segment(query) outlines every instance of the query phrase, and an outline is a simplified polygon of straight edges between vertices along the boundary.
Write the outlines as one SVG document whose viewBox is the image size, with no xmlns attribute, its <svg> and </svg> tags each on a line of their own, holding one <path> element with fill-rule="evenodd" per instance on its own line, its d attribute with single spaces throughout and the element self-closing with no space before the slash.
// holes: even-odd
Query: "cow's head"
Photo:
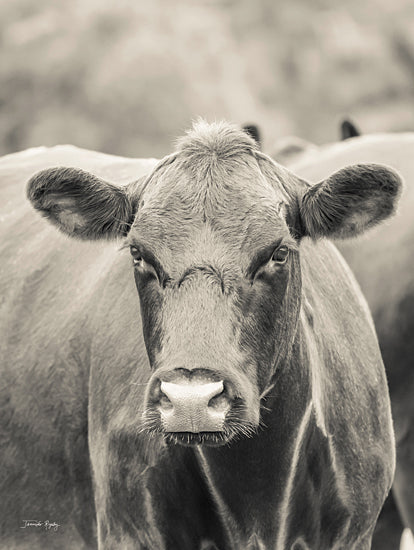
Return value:
<svg viewBox="0 0 414 550">
<path fill-rule="evenodd" d="M 179 142 L 176 153 L 164 159 L 145 180 L 120 188 L 83 171 L 67 168 L 48 169 L 37 174 L 29 182 L 28 195 L 35 208 L 68 235 L 85 239 L 124 238 L 132 256 L 131 277 L 133 271 L 140 299 L 146 347 L 153 371 L 146 393 L 145 421 L 149 429 L 163 432 L 183 443 L 221 444 L 236 436 L 253 434 L 259 425 L 261 400 L 274 383 L 275 373 L 282 370 L 295 338 L 301 303 L 300 241 L 304 237 L 351 237 L 379 222 L 393 211 L 400 184 L 399 176 L 389 169 L 374 165 L 360 165 L 343 169 L 317 185 L 310 186 L 259 152 L 253 139 L 229 125 L 200 123 Z"/>
</svg>

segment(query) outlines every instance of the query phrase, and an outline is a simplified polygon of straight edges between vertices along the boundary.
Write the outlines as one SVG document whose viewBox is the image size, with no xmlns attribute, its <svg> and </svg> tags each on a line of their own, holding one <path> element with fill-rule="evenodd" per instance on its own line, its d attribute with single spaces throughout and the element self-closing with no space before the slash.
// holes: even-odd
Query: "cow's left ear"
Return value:
<svg viewBox="0 0 414 550">
<path fill-rule="evenodd" d="M 391 215 L 395 210 L 402 187 L 402 181 L 398 173 L 387 167 L 374 164 L 361 164 L 344 168 L 335 173 L 327 179 L 308 188 L 299 199 L 299 218 L 296 230 L 300 236 L 339 238 L 347 238 L 355 236 L 374 226 Z"/>
<path fill-rule="evenodd" d="M 80 169 L 59 167 L 44 170 L 34 175 L 27 184 L 27 195 L 33 206 L 37 210 L 67 235 L 83 239 L 92 239 L 113 238 L 124 236 L 128 231 L 134 219 L 137 201 L 127 188 L 119 187 Z"/>
</svg>

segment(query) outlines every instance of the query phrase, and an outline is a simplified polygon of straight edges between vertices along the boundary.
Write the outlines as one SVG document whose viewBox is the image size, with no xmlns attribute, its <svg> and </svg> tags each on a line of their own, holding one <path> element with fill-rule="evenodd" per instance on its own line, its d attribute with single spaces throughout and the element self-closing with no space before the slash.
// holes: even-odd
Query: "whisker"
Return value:
<svg viewBox="0 0 414 550">
<path fill-rule="evenodd" d="M 261 400 L 265 397 L 266 397 L 269 392 L 274 388 L 275 384 L 273 383 L 267 388 L 266 388 L 260 396 L 260 400 Z"/>
</svg>

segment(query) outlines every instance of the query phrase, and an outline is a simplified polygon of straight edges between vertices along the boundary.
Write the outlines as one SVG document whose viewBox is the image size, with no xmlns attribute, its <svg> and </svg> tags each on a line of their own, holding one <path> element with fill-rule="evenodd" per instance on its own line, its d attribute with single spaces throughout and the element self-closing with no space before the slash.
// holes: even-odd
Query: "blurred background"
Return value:
<svg viewBox="0 0 414 550">
<path fill-rule="evenodd" d="M 344 115 L 351 116 L 364 132 L 414 130 L 414 2 L 410 0 L 311 0 L 119 0 L 112 2 L 105 0 L 0 0 L 0 155 L 34 146 L 68 143 L 105 152 L 135 157 L 158 157 L 170 152 L 173 140 L 189 127 L 192 119 L 200 115 L 210 120 L 225 118 L 237 123 L 257 122 L 263 130 L 265 149 L 269 150 L 277 139 L 292 133 L 319 144 L 338 139 L 338 123 Z"/>
<path fill-rule="evenodd" d="M 339 139 L 339 124 L 344 116 L 350 116 L 364 133 L 374 132 L 414 130 L 414 0 L 264 0 L 53 0 L 0 0 L 0 156 L 34 146 L 68 143 L 104 152 L 135 157 L 159 157 L 170 152 L 173 140 L 191 125 L 191 120 L 201 115 L 211 120 L 224 118 L 240 124 L 251 122 L 259 124 L 263 133 L 265 150 L 272 150 L 274 143 L 289 134 L 320 144 Z M 406 532 L 404 548 L 412 548 Z"/>
</svg>

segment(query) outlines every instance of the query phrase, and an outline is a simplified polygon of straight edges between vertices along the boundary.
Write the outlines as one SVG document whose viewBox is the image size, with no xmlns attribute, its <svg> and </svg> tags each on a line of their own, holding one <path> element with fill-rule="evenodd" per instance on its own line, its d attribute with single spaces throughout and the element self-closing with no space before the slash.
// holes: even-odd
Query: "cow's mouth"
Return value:
<svg viewBox="0 0 414 550">
<path fill-rule="evenodd" d="M 187 420 L 181 424 L 184 426 L 191 425 L 190 430 L 186 429 L 175 429 L 171 430 L 168 425 L 166 426 L 161 413 L 159 409 L 153 407 L 145 410 L 143 417 L 142 431 L 145 431 L 150 434 L 161 436 L 169 443 L 187 446 L 204 446 L 217 447 L 225 445 L 240 439 L 249 438 L 257 434 L 259 427 L 259 423 L 249 421 L 246 417 L 244 404 L 241 400 L 236 399 L 231 410 L 227 412 L 224 420 L 220 420 L 218 429 L 203 429 L 195 430 L 196 421 L 191 422 Z"/>
<path fill-rule="evenodd" d="M 197 433 L 187 432 L 165 432 L 165 436 L 169 442 L 185 446 L 196 446 L 200 445 L 214 447 L 222 446 L 230 442 L 232 438 L 231 434 L 219 431 L 221 432 L 201 432 Z"/>
<path fill-rule="evenodd" d="M 170 370 L 158 370 L 152 377 L 147 387 L 145 408 L 142 417 L 142 429 L 150 433 L 160 435 L 169 443 L 187 446 L 222 446 L 241 438 L 254 436 L 257 432 L 260 420 L 260 405 L 254 398 L 254 386 L 249 393 L 238 380 L 230 380 L 211 370 L 205 369 L 191 369 L 178 368 Z"/>
</svg>

